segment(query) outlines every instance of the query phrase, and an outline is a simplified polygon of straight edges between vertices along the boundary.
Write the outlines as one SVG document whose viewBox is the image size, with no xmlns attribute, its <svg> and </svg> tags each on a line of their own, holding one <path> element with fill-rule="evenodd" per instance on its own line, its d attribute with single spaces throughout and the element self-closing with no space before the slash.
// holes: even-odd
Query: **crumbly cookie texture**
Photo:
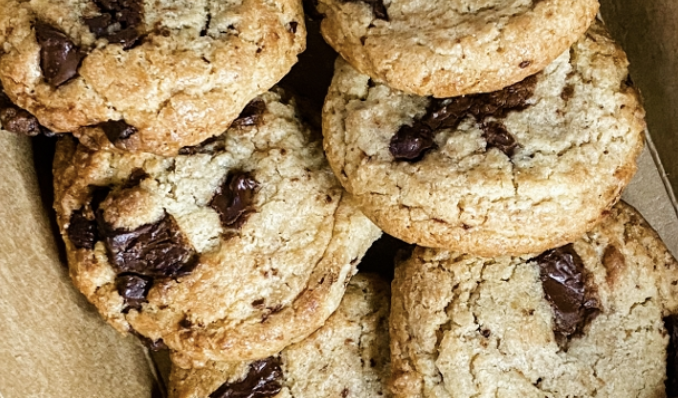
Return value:
<svg viewBox="0 0 678 398">
<path fill-rule="evenodd" d="M 541 70 L 572 45 L 586 30 L 595 18 L 599 5 L 597 0 L 486 0 L 480 1 L 454 0 L 319 0 L 319 11 L 326 15 L 322 23 L 322 34 L 328 42 L 334 48 L 359 71 L 394 88 L 418 95 L 432 95 L 439 98 L 494 91 L 501 89 Z"/>
<path fill-rule="evenodd" d="M 339 186 L 323 156 L 319 135 L 302 125 L 294 105 L 283 102 L 278 93 L 270 92 L 257 98 L 257 111 L 238 121 L 224 135 L 195 147 L 184 148 L 181 156 L 171 157 L 125 152 L 109 146 L 93 151 L 65 136 L 59 141 L 54 165 L 55 207 L 67 251 L 72 279 L 108 322 L 121 332 L 132 332 L 179 352 L 175 359 L 188 366 L 210 360 L 240 361 L 267 357 L 300 340 L 319 328 L 340 303 L 345 287 L 366 250 L 382 232 L 357 210 L 352 198 Z"/>
<path fill-rule="evenodd" d="M 536 252 L 568 243 L 593 227 L 616 201 L 636 170 L 636 159 L 643 147 L 644 112 L 635 89 L 629 85 L 626 55 L 597 23 L 568 51 L 562 54 L 542 72 L 499 92 L 441 100 L 409 95 L 373 81 L 339 58 L 323 112 L 324 147 L 330 164 L 343 186 L 356 197 L 366 215 L 389 234 L 410 243 L 487 256 Z"/>
<path fill-rule="evenodd" d="M 390 297 L 388 283 L 373 275 L 361 273 L 352 278 L 340 305 L 337 310 L 320 329 L 302 341 L 263 361 L 233 363 L 225 362 L 209 362 L 202 369 L 182 369 L 174 365 L 170 375 L 169 393 L 171 398 L 213 398 L 243 396 L 252 397 L 301 398 L 371 398 L 392 396 L 385 387 L 390 371 L 388 328 L 389 303 Z"/>
<path fill-rule="evenodd" d="M 601 224 L 572 244 L 537 256 L 482 258 L 451 252 L 417 248 L 411 257 L 397 267 L 393 289 L 392 312 L 390 323 L 393 375 L 391 387 L 397 397 L 615 397 L 658 397 L 675 396 L 676 390 L 664 389 L 676 384 L 675 335 L 675 315 L 678 311 L 678 264 L 655 233 L 635 210 L 623 203 L 618 203 Z"/>
<path fill-rule="evenodd" d="M 64 1 L 60 0 L 27 1 L 21 0 L 0 0 L 0 80 L 12 101 L 35 115 L 44 126 L 56 132 L 74 132 L 78 135 L 91 135 L 103 128 L 118 148 L 173 156 L 182 146 L 193 145 L 225 131 L 250 100 L 268 90 L 288 72 L 305 46 L 306 34 L 301 0 L 184 1 L 176 2 L 144 0 L 119 1 L 97 0 Z M 105 127 L 108 121 L 123 121 L 134 128 L 134 133 L 122 134 Z"/>
</svg>

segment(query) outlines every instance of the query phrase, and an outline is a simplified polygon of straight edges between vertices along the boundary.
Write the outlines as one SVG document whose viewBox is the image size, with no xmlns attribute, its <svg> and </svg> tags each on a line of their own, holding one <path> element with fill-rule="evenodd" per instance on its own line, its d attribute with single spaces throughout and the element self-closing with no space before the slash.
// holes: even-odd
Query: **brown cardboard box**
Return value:
<svg viewBox="0 0 678 398">
<path fill-rule="evenodd" d="M 167 375 L 167 355 L 150 355 L 131 337 L 123 338 L 101 320 L 92 307 L 71 285 L 50 214 L 50 153 L 38 144 L 34 169 L 30 140 L 2 132 L 0 138 L 3 155 L 0 159 L 0 173 L 4 177 L 0 184 L 0 311 L 4 319 L 0 327 L 0 398 L 38 397 L 45 398 L 81 397 L 163 397 L 164 390 L 160 373 Z M 616 38 L 620 40 L 629 54 L 634 80 L 643 93 L 647 110 L 648 125 L 652 136 L 639 160 L 639 172 L 622 197 L 640 211 L 660 234 L 674 255 L 678 254 L 678 217 L 674 191 L 678 186 L 678 125 L 671 120 L 678 112 L 678 5 L 675 0 L 602 0 L 602 13 Z M 317 35 L 317 23 L 309 23 L 309 49 L 285 83 L 313 101 L 318 109 L 330 77 L 333 54 Z M 307 82 L 311 73 L 314 77 L 312 84 Z"/>
</svg>

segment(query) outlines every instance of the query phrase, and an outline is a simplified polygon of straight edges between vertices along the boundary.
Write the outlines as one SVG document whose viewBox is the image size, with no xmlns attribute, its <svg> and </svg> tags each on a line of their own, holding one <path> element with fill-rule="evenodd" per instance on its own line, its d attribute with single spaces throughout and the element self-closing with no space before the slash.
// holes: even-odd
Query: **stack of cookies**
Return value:
<svg viewBox="0 0 678 398">
<path fill-rule="evenodd" d="M 0 116 L 2 128 L 27 135 L 59 135 L 54 162 L 54 204 L 74 284 L 114 328 L 171 353 L 170 398 L 555 397 L 678 397 L 678 293 L 678 264 L 636 210 L 617 201 L 636 170 L 636 159 L 643 147 L 644 110 L 628 75 L 626 55 L 596 18 L 598 0 L 319 0 L 323 37 L 340 54 L 322 111 L 322 132 L 314 126 L 312 109 L 275 85 L 288 73 L 307 43 L 302 0 L 175 1 L 123 0 L 44 1 L 0 0 Z M 383 231 L 415 247 L 399 252 L 391 290 L 381 276 L 356 273 L 359 262 Z"/>
<path fill-rule="evenodd" d="M 417 247 L 397 260 L 390 319 L 391 357 L 390 391 L 397 397 L 678 397 L 677 369 L 678 265 L 658 237 L 633 208 L 617 201 L 636 171 L 636 159 L 643 147 L 644 111 L 628 74 L 626 56 L 597 18 L 597 0 L 489 1 L 360 1 L 320 0 L 323 36 L 340 55 L 323 110 L 324 145 L 328 161 L 344 188 L 354 196 L 362 211 L 384 231 Z"/>
</svg>

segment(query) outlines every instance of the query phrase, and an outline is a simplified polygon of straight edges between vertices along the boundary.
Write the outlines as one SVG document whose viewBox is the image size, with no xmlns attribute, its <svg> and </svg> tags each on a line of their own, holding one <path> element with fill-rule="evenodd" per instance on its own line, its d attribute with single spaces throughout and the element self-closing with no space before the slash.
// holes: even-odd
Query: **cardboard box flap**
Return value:
<svg viewBox="0 0 678 398">
<path fill-rule="evenodd" d="M 0 327 L 0 398 L 55 397 L 148 398 L 159 388 L 148 361 L 146 352 L 133 337 L 124 338 L 102 320 L 94 309 L 72 285 L 67 270 L 60 260 L 49 219 L 43 207 L 33 162 L 30 139 L 0 130 L 0 147 L 4 148 L 0 161 L 0 197 L 3 203 L 0 207 L 0 313 L 3 319 Z"/>
</svg>

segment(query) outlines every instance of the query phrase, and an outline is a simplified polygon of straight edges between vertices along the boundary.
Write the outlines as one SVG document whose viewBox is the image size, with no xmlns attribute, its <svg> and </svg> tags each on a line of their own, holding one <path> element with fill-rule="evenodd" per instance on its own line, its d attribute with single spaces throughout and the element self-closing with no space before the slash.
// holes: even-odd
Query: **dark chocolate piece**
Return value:
<svg viewBox="0 0 678 398">
<path fill-rule="evenodd" d="M 48 83 L 54 87 L 58 87 L 77 75 L 77 71 L 83 55 L 77 46 L 62 32 L 42 22 L 37 22 L 35 26 L 36 36 L 40 49 L 40 63 L 43 75 Z"/>
<path fill-rule="evenodd" d="M 288 24 L 288 31 L 289 31 L 294 34 L 296 34 L 298 25 L 298 22 L 294 21 L 293 21 Z"/>
<path fill-rule="evenodd" d="M 196 253 L 187 239 L 181 232 L 173 217 L 167 213 L 157 223 L 144 225 L 134 230 L 114 229 L 103 220 L 103 214 L 99 212 L 98 220 L 99 233 L 103 238 L 107 248 L 110 261 L 119 273 L 133 273 L 150 277 L 178 277 L 191 272 L 196 264 Z"/>
<path fill-rule="evenodd" d="M 100 10 L 101 15 L 85 18 L 85 22 L 93 34 L 98 38 L 105 38 L 111 43 L 117 43 L 122 44 L 124 49 L 128 49 L 134 45 L 141 35 L 140 29 L 142 22 L 143 6 L 140 0 L 93 0 Z"/>
<path fill-rule="evenodd" d="M 399 160 L 417 161 L 421 159 L 424 152 L 433 147 L 433 139 L 437 131 L 444 129 L 452 129 L 457 128 L 460 122 L 469 116 L 473 116 L 478 123 L 482 123 L 489 146 L 497 147 L 510 156 L 518 144 L 505 127 L 498 122 L 491 122 L 484 124 L 485 119 L 492 117 L 499 119 L 505 117 L 509 111 L 524 109 L 528 106 L 527 101 L 533 95 L 537 81 L 537 77 L 531 76 L 522 81 L 497 92 L 444 99 L 432 99 L 425 115 L 415 120 L 412 126 L 403 126 L 392 138 L 389 149 L 394 157 Z"/>
<path fill-rule="evenodd" d="M 392 138 L 389 145 L 389 149 L 394 158 L 398 160 L 415 161 L 420 160 L 428 150 L 434 147 L 433 134 L 432 130 L 418 121 L 412 126 L 402 126 Z"/>
<path fill-rule="evenodd" d="M 100 123 L 98 126 L 103 130 L 110 142 L 115 143 L 121 140 L 129 139 L 129 137 L 137 132 L 137 130 L 135 127 L 128 124 L 123 120 L 109 120 L 109 121 Z"/>
<path fill-rule="evenodd" d="M 583 262 L 571 244 L 542 253 L 535 260 L 540 268 L 540 277 L 547 300 L 551 303 L 555 316 L 555 332 L 563 337 L 568 337 L 583 329 L 587 321 L 593 313 L 597 312 L 597 301 L 590 298 L 590 292 L 587 292 Z"/>
<path fill-rule="evenodd" d="M 534 75 L 527 78 L 522 81 L 498 91 L 485 94 L 474 95 L 474 103 L 470 109 L 470 113 L 481 123 L 486 117 L 504 118 L 509 111 L 525 109 L 528 105 L 527 102 L 532 96 L 536 87 L 537 79 Z"/>
<path fill-rule="evenodd" d="M 226 227 L 239 229 L 243 225 L 247 218 L 254 210 L 253 205 L 255 190 L 258 186 L 257 181 L 248 173 L 241 171 L 233 171 L 228 174 L 223 184 L 217 191 L 210 204 L 219 214 L 222 224 Z"/>
<path fill-rule="evenodd" d="M 266 398 L 273 397 L 281 391 L 282 387 L 282 372 L 280 358 L 270 357 L 266 359 L 253 362 L 247 374 L 243 380 L 233 383 L 225 383 L 209 395 L 209 398 Z"/>
<path fill-rule="evenodd" d="M 264 101 L 260 99 L 254 99 L 246 106 L 236 120 L 232 123 L 232 127 L 242 127 L 256 125 L 260 120 L 262 116 L 266 109 L 266 105 Z"/>
<path fill-rule="evenodd" d="M 67 231 L 68 237 L 75 247 L 79 249 L 85 249 L 92 250 L 98 238 L 96 221 L 94 219 L 90 220 L 86 217 L 84 209 L 75 210 L 71 215 Z"/>
<path fill-rule="evenodd" d="M 124 299 L 127 307 L 126 310 L 132 309 L 139 310 L 143 303 L 147 302 L 146 297 L 152 285 L 153 280 L 150 278 L 135 274 L 121 274 L 116 279 L 116 288 L 118 292 Z"/>
<path fill-rule="evenodd" d="M 214 136 L 216 137 L 211 137 L 199 144 L 194 146 L 188 146 L 180 148 L 179 153 L 181 155 L 192 155 L 200 153 L 214 153 L 223 150 L 225 147 L 225 143 L 221 136 Z"/>
<path fill-rule="evenodd" d="M 665 383 L 667 398 L 673 398 L 678 397 L 678 315 L 672 314 L 665 318 L 664 319 L 664 325 L 667 331 L 669 338 L 669 343 L 667 349 L 666 380 Z"/>
<path fill-rule="evenodd" d="M 493 121 L 482 125 L 483 135 L 487 142 L 487 146 L 496 148 L 502 151 L 509 157 L 513 156 L 514 151 L 518 146 L 517 142 L 513 136 L 508 131 L 502 123 L 496 122 Z"/>
</svg>

